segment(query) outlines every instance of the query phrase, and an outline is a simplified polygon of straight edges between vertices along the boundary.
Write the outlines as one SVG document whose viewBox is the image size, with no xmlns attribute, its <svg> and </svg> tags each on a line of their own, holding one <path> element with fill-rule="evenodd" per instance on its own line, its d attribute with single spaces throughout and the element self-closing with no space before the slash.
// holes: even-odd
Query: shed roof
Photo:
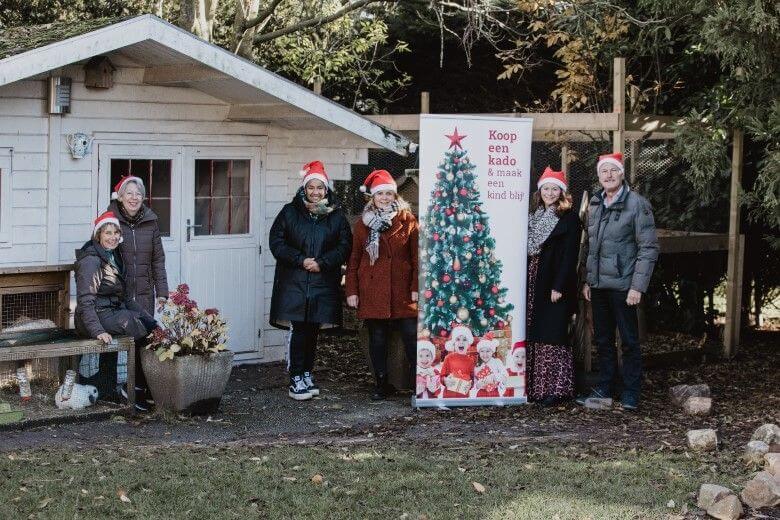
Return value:
<svg viewBox="0 0 780 520">
<path fill-rule="evenodd" d="M 138 67 L 144 69 L 144 83 L 152 85 L 187 87 L 202 91 L 231 105 L 227 119 L 250 122 L 269 122 L 293 129 L 316 129 L 340 128 L 401 155 L 406 155 L 414 144 L 407 138 L 252 62 L 235 55 L 157 17 L 148 14 L 134 17 L 94 19 L 77 22 L 59 22 L 41 26 L 8 28 L 0 32 L 0 86 L 45 74 L 68 65 L 85 62 L 94 56 L 106 55 L 119 67 Z"/>
</svg>

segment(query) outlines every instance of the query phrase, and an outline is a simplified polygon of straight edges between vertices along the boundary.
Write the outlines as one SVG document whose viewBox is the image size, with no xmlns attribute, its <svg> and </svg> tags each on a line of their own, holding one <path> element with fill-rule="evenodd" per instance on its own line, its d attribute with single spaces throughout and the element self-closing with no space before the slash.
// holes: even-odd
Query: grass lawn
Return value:
<svg viewBox="0 0 780 520">
<path fill-rule="evenodd" d="M 717 482 L 734 487 L 745 479 L 743 475 L 723 473 L 723 468 L 739 468 L 738 464 L 723 464 L 724 454 L 702 458 L 681 453 L 614 450 L 603 452 L 594 446 L 543 448 L 466 443 L 452 447 L 415 445 L 407 442 L 403 445 L 377 444 L 350 448 L 294 446 L 266 448 L 134 448 L 125 450 L 78 452 L 56 449 L 6 453 L 0 459 L 0 518 L 112 519 L 117 518 L 186 518 L 190 519 L 257 518 L 373 518 L 586 519 L 666 518 L 670 513 L 677 515 L 701 482 Z M 673 509 L 666 506 L 671 499 L 676 503 Z"/>
</svg>

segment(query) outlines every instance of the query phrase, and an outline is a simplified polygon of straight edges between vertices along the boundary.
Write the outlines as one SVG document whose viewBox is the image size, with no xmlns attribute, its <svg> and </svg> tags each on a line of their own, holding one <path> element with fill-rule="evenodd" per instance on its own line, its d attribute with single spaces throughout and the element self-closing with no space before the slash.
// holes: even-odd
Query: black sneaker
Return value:
<svg viewBox="0 0 780 520">
<path fill-rule="evenodd" d="M 301 401 L 304 400 L 308 400 L 312 398 L 312 394 L 309 390 L 302 376 L 295 376 L 291 377 L 290 384 L 288 391 L 288 396 L 295 400 Z"/>
<path fill-rule="evenodd" d="M 621 405 L 624 410 L 629 411 L 636 411 L 638 408 L 639 400 L 632 395 L 624 393 L 621 397 Z"/>
<path fill-rule="evenodd" d="M 309 372 L 304 372 L 303 377 L 304 382 L 309 392 L 313 396 L 320 396 L 320 388 L 314 383 L 312 374 Z"/>
<path fill-rule="evenodd" d="M 584 406 L 587 399 L 607 399 L 611 397 L 604 394 L 595 388 L 589 395 L 582 395 L 576 398 L 575 401 L 578 405 Z"/>
<path fill-rule="evenodd" d="M 135 391 L 135 409 L 138 411 L 145 412 L 149 411 L 152 405 L 153 404 L 149 403 L 145 397 L 145 390 L 136 386 Z M 129 402 L 129 399 L 126 387 L 126 385 L 121 385 L 119 389 L 119 393 L 124 401 L 125 403 Z"/>
</svg>

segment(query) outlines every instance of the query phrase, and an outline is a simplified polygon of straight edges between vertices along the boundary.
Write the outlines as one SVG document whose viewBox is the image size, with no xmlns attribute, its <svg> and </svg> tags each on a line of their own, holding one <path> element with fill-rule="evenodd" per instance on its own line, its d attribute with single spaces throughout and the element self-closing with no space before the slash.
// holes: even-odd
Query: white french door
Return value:
<svg viewBox="0 0 780 520">
<path fill-rule="evenodd" d="M 259 149 L 250 147 L 212 147 L 137 144 L 99 144 L 98 209 L 107 207 L 115 178 L 128 173 L 140 176 L 148 186 L 146 204 L 154 209 L 160 219 L 169 285 L 172 291 L 179 283 L 188 283 L 192 297 L 201 308 L 217 308 L 226 318 L 229 328 L 229 348 L 236 353 L 236 362 L 260 361 L 262 351 L 259 331 L 262 326 L 263 285 L 260 247 L 263 238 Z"/>
</svg>

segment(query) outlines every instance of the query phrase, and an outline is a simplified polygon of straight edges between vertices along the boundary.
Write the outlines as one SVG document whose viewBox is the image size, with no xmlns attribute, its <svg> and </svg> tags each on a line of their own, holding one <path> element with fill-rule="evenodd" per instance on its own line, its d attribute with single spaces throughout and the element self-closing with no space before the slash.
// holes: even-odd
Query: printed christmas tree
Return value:
<svg viewBox="0 0 780 520">
<path fill-rule="evenodd" d="M 436 184 L 432 191 L 422 230 L 423 247 L 420 260 L 426 267 L 421 282 L 421 321 L 424 335 L 446 338 L 454 325 L 463 324 L 471 329 L 475 336 L 482 336 L 489 331 L 503 329 L 507 326 L 512 305 L 506 301 L 507 288 L 501 286 L 502 262 L 495 257 L 495 241 L 490 232 L 489 217 L 482 209 L 475 165 L 471 162 L 460 142 L 467 136 L 459 135 L 456 127 L 452 135 L 448 135 L 450 146 L 436 174 Z"/>
</svg>

